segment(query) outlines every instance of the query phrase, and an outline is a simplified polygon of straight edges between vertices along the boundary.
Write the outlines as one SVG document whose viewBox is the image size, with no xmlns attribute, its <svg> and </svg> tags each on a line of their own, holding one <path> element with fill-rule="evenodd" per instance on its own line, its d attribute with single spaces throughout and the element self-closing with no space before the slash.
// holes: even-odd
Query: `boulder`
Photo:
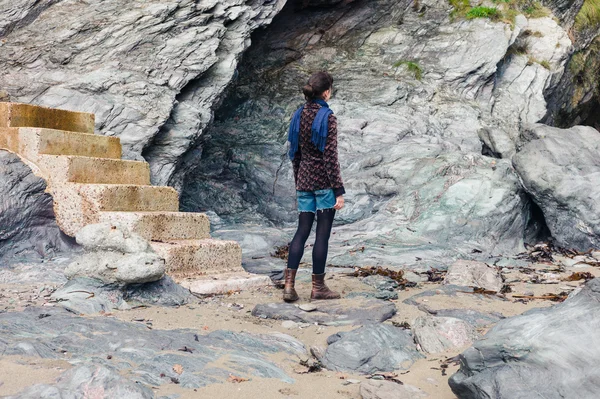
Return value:
<svg viewBox="0 0 600 399">
<path fill-rule="evenodd" d="M 109 284 L 97 279 L 86 277 L 77 277 L 70 280 L 62 287 L 55 291 L 50 297 L 57 302 L 63 307 L 77 314 L 95 314 L 101 312 L 110 312 L 116 310 L 126 310 L 136 305 L 175 306 L 180 306 L 188 302 L 191 295 L 190 291 L 177 284 L 167 275 L 158 281 L 139 284 L 131 284 L 124 286 L 117 284 Z"/>
<path fill-rule="evenodd" d="M 330 370 L 357 372 L 363 374 L 371 374 L 377 372 L 388 372 L 401 369 L 406 370 L 413 364 L 415 360 L 423 357 L 417 350 L 413 337 L 410 331 L 385 324 L 377 324 L 362 327 L 349 332 L 341 332 L 328 337 L 327 341 L 329 345 L 322 359 L 322 363 Z"/>
<path fill-rule="evenodd" d="M 140 284 L 159 280 L 165 275 L 165 261 L 153 251 L 148 242 L 138 235 L 130 232 L 125 227 L 121 227 L 108 223 L 101 223 L 86 226 L 79 231 L 76 236 L 77 242 L 83 246 L 86 252 L 75 259 L 65 270 L 66 278 L 87 277 L 97 279 L 107 284 Z"/>
<path fill-rule="evenodd" d="M 360 388 L 360 394 L 363 399 L 412 399 L 425 398 L 430 396 L 418 388 L 407 384 L 399 384 L 394 382 L 382 380 L 368 380 L 361 383 Z"/>
<path fill-rule="evenodd" d="M 594 279 L 586 284 L 583 289 L 563 302 L 550 308 L 534 309 L 523 314 L 500 321 L 480 340 L 460 355 L 460 370 L 449 379 L 450 387 L 459 399 L 524 399 L 532 397 L 532 393 L 548 399 L 596 398 L 600 389 L 597 363 L 600 356 L 600 348 L 597 344 L 600 327 L 600 279 Z"/>
<path fill-rule="evenodd" d="M 472 344 L 478 336 L 471 325 L 464 321 L 456 318 L 448 317 L 434 317 L 428 316 L 426 317 L 418 317 L 412 325 L 412 331 L 415 337 L 415 341 L 419 344 L 422 350 L 427 353 L 439 353 L 453 349 L 461 349 Z"/>
<path fill-rule="evenodd" d="M 502 289 L 503 283 L 501 275 L 497 268 L 493 267 L 481 262 L 464 260 L 458 260 L 450 266 L 444 279 L 443 284 L 448 285 L 466 286 L 471 287 L 482 288 L 486 290 L 498 292 Z"/>
<path fill-rule="evenodd" d="M 22 162 L 17 155 L 0 149 L 0 266 L 16 260 L 28 260 L 49 258 L 55 255 L 73 250 L 76 246 L 72 240 L 61 232 L 55 220 L 53 206 L 53 199 L 46 191 L 46 183 L 42 178 L 35 176 L 29 166 Z M 3 138 L 0 132 L 0 147 Z"/>
<path fill-rule="evenodd" d="M 591 127 L 577 126 L 570 129 L 558 129 L 539 124 L 529 126 L 522 138 L 527 141 L 513 159 L 515 169 L 520 176 L 525 188 L 542 210 L 549 230 L 559 246 L 584 252 L 593 249 L 600 248 L 600 170 L 600 132 Z"/>
</svg>

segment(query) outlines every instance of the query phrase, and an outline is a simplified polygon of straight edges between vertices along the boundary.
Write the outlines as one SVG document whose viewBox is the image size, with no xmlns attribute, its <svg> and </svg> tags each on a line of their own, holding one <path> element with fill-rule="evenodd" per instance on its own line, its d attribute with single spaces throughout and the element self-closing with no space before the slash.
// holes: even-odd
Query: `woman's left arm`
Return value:
<svg viewBox="0 0 600 399">
<path fill-rule="evenodd" d="M 337 140 L 337 119 L 334 114 L 330 114 L 328 122 L 329 124 L 327 141 L 323 155 L 323 159 L 330 183 L 334 191 L 336 197 L 342 196 L 345 192 L 341 175 L 341 171 L 338 157 Z"/>
</svg>

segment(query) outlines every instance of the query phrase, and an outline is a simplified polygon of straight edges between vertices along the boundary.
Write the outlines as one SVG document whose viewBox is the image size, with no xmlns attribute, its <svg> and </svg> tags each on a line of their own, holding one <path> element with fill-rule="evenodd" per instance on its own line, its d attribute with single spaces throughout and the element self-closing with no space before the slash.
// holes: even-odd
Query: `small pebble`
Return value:
<svg viewBox="0 0 600 399">
<path fill-rule="evenodd" d="M 298 323 L 297 323 L 293 321 L 287 320 L 282 322 L 282 327 L 287 329 L 291 329 L 298 328 Z"/>
</svg>

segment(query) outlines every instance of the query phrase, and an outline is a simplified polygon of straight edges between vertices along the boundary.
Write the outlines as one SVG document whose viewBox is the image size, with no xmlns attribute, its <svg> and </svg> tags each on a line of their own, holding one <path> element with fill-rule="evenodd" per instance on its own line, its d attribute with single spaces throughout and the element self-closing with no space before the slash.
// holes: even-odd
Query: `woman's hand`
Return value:
<svg viewBox="0 0 600 399">
<path fill-rule="evenodd" d="M 343 196 L 338 196 L 336 199 L 336 204 L 334 205 L 334 209 L 337 210 L 341 210 L 344 206 L 344 200 Z"/>
</svg>

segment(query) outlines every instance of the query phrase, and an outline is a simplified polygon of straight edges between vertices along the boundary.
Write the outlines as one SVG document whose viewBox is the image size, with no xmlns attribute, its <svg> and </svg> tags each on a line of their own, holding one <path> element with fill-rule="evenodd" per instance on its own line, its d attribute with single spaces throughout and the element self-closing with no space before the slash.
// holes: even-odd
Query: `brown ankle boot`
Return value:
<svg viewBox="0 0 600 399">
<path fill-rule="evenodd" d="M 295 280 L 297 269 L 290 269 L 286 268 L 284 271 L 284 279 L 285 283 L 283 295 L 283 300 L 286 302 L 293 302 L 298 300 L 299 298 L 294 287 L 295 287 Z"/>
<path fill-rule="evenodd" d="M 335 292 L 330 290 L 324 282 L 326 273 L 322 274 L 312 274 L 312 280 L 313 286 L 311 294 L 311 299 L 315 300 L 326 299 L 338 299 L 342 296 Z"/>
</svg>

